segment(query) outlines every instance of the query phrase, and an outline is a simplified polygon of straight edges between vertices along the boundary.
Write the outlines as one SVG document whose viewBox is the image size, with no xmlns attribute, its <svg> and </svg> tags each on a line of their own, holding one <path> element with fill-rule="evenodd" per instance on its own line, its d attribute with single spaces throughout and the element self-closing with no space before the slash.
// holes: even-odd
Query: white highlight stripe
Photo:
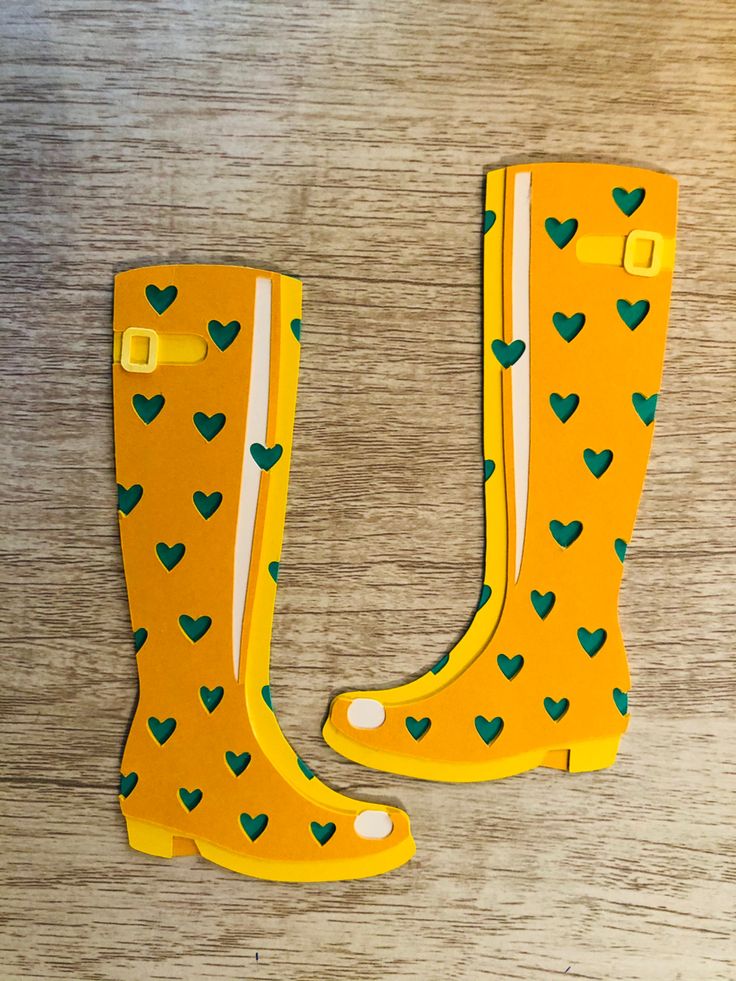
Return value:
<svg viewBox="0 0 736 981">
<path fill-rule="evenodd" d="M 516 544 L 515 582 L 519 577 L 523 553 L 527 515 L 530 447 L 530 269 L 531 173 L 523 172 L 515 175 L 514 192 L 513 239 L 512 258 L 512 326 L 513 340 L 522 340 L 525 345 L 525 352 L 512 368 L 512 408 L 513 430 Z"/>
<path fill-rule="evenodd" d="M 241 637 L 246 604 L 260 485 L 262 473 L 251 454 L 250 448 L 254 442 L 266 445 L 270 381 L 271 316 L 272 298 L 271 279 L 257 278 L 255 285 L 255 297 L 250 379 L 247 410 L 246 430 L 238 512 L 235 552 L 233 609 L 233 660 L 235 679 L 239 679 Z"/>
</svg>

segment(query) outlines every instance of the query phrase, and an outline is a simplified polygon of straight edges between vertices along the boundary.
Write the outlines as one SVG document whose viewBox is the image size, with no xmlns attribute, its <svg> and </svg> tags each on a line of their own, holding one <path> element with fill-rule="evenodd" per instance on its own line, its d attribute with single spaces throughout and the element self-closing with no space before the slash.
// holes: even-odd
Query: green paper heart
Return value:
<svg viewBox="0 0 736 981">
<path fill-rule="evenodd" d="M 161 315 L 168 309 L 175 300 L 178 294 L 176 286 L 170 285 L 162 289 L 154 285 L 148 285 L 145 289 L 145 295 L 149 303 L 157 314 Z"/>
<path fill-rule="evenodd" d="M 484 212 L 483 225 L 483 234 L 487 233 L 494 225 L 497 217 L 495 212 L 491 210 L 487 210 Z"/>
<path fill-rule="evenodd" d="M 225 425 L 226 421 L 226 416 L 222 413 L 215 413 L 211 417 L 202 412 L 198 412 L 194 414 L 193 419 L 195 426 L 199 432 L 207 442 L 212 441 L 221 431 Z"/>
<path fill-rule="evenodd" d="M 212 689 L 202 685 L 199 690 L 200 697 L 203 704 L 208 713 L 212 714 L 221 702 L 224 695 L 224 690 L 222 686 L 217 686 Z"/>
<path fill-rule="evenodd" d="M 577 540 L 582 532 L 583 526 L 580 521 L 574 520 L 566 524 L 557 520 L 552 520 L 549 525 L 550 531 L 555 541 L 563 548 L 567 548 Z"/>
<path fill-rule="evenodd" d="M 300 341 L 301 334 L 302 322 L 300 318 L 293 318 L 290 324 L 290 328 L 294 337 L 298 341 Z"/>
<path fill-rule="evenodd" d="M 299 757 L 297 757 L 297 764 L 299 768 L 304 775 L 308 780 L 314 779 L 315 775 L 309 766 Z"/>
<path fill-rule="evenodd" d="M 572 393 L 564 397 L 557 393 L 552 393 L 549 398 L 550 405 L 556 416 L 562 423 L 566 423 L 578 408 L 580 401 L 580 397 L 576 394 Z"/>
<path fill-rule="evenodd" d="M 259 443 L 253 443 L 250 448 L 251 456 L 262 471 L 268 471 L 278 462 L 282 455 L 283 451 L 283 447 L 279 444 L 269 447 Z"/>
<path fill-rule="evenodd" d="M 583 453 L 584 462 L 595 478 L 598 479 L 607 471 L 613 461 L 614 455 L 612 451 L 608 449 L 597 452 L 590 448 L 586 448 Z"/>
<path fill-rule="evenodd" d="M 419 719 L 410 716 L 405 719 L 406 728 L 414 740 L 419 741 L 431 727 L 431 720 L 427 717 Z"/>
<path fill-rule="evenodd" d="M 269 709 L 273 710 L 272 700 L 270 686 L 266 685 L 261 688 L 261 695 L 265 703 Z"/>
<path fill-rule="evenodd" d="M 544 620 L 550 612 L 554 606 L 556 601 L 556 596 L 551 590 L 543 594 L 536 590 L 532 590 L 530 595 L 532 604 L 540 619 Z"/>
<path fill-rule="evenodd" d="M 168 718 L 162 721 L 155 717 L 148 718 L 148 727 L 155 740 L 162 745 L 170 738 L 176 728 L 176 720 L 172 718 Z"/>
<path fill-rule="evenodd" d="M 628 693 L 624 692 L 618 688 L 614 688 L 612 693 L 614 701 L 618 710 L 623 717 L 628 713 Z"/>
<path fill-rule="evenodd" d="M 475 719 L 475 727 L 479 735 L 486 745 L 490 745 L 500 734 L 504 726 L 503 718 L 497 717 L 492 719 L 488 719 L 479 714 Z"/>
<path fill-rule="evenodd" d="M 497 660 L 498 666 L 504 675 L 509 680 L 513 680 L 521 670 L 524 663 L 524 659 L 522 655 L 518 654 L 510 658 L 504 654 L 499 654 Z"/>
<path fill-rule="evenodd" d="M 607 633 L 605 629 L 601 628 L 590 631 L 583 627 L 577 629 L 577 636 L 581 645 L 589 657 L 594 657 L 600 650 L 604 644 L 607 638 Z"/>
<path fill-rule="evenodd" d="M 618 313 L 623 322 L 633 331 L 639 326 L 648 314 L 650 309 L 650 305 L 649 301 L 642 299 L 632 303 L 624 299 L 618 299 L 616 305 Z"/>
<path fill-rule="evenodd" d="M 525 350 L 525 342 L 519 339 L 515 340 L 508 344 L 498 338 L 492 342 L 491 346 L 494 356 L 504 369 L 508 368 L 515 364 L 522 356 Z"/>
<path fill-rule="evenodd" d="M 127 798 L 134 789 L 138 782 L 138 774 L 132 771 L 126 775 L 121 773 L 120 780 L 120 786 L 119 793 L 123 798 Z"/>
<path fill-rule="evenodd" d="M 626 216 L 630 217 L 641 205 L 645 197 L 645 189 L 640 187 L 627 191 L 623 188 L 617 187 L 612 190 L 612 197 L 618 207 Z"/>
<path fill-rule="evenodd" d="M 159 542 L 155 547 L 156 554 L 167 571 L 171 571 L 182 560 L 186 550 L 184 543 L 177 543 L 170 546 L 163 542 Z"/>
<path fill-rule="evenodd" d="M 553 721 L 558 722 L 565 714 L 569 708 L 569 699 L 563 698 L 557 701 L 550 697 L 544 698 L 544 707 L 547 713 Z"/>
<path fill-rule="evenodd" d="M 483 584 L 479 601 L 477 606 L 477 610 L 480 610 L 488 601 L 492 595 L 492 591 L 491 587 L 487 584 Z"/>
<path fill-rule="evenodd" d="M 210 628 L 213 620 L 208 616 L 204 615 L 196 619 L 188 615 L 184 614 L 179 616 L 179 624 L 182 630 L 192 643 L 198 643 Z"/>
<path fill-rule="evenodd" d="M 142 627 L 133 632 L 133 638 L 135 653 L 138 653 L 144 645 L 148 637 L 148 631 Z"/>
<path fill-rule="evenodd" d="M 619 560 L 623 563 L 625 559 L 627 548 L 627 542 L 621 538 L 617 538 L 614 543 L 614 549 Z"/>
<path fill-rule="evenodd" d="M 193 501 L 195 506 L 202 517 L 207 520 L 215 513 L 222 503 L 223 496 L 220 492 L 214 491 L 208 495 L 200 490 L 193 493 Z"/>
<path fill-rule="evenodd" d="M 211 320 L 208 324 L 208 332 L 213 342 L 222 353 L 233 343 L 240 331 L 241 327 L 239 321 L 234 321 L 224 324 L 216 320 Z"/>
<path fill-rule="evenodd" d="M 247 752 L 243 752 L 239 754 L 229 750 L 225 754 L 225 759 L 228 767 L 236 777 L 240 776 L 247 768 L 251 761 L 251 754 Z"/>
<path fill-rule="evenodd" d="M 280 565 L 278 561 L 271 561 L 268 566 L 268 571 L 275 584 L 278 582 L 279 570 Z"/>
<path fill-rule="evenodd" d="M 446 666 L 449 661 L 449 654 L 446 654 L 438 660 L 430 669 L 431 673 L 437 674 Z"/>
<path fill-rule="evenodd" d="M 194 810 L 199 804 L 203 797 L 203 792 L 199 789 L 195 789 L 190 791 L 185 788 L 180 788 L 178 792 L 179 799 L 187 811 L 190 812 Z"/>
<path fill-rule="evenodd" d="M 550 217 L 545 220 L 545 230 L 556 246 L 561 250 L 566 247 L 576 234 L 578 227 L 578 223 L 575 218 L 571 218 L 561 221 L 553 217 Z"/>
<path fill-rule="evenodd" d="M 584 314 L 580 312 L 576 312 L 569 317 L 560 311 L 554 313 L 552 318 L 554 327 L 565 341 L 569 343 L 579 334 L 586 322 L 586 318 Z"/>
<path fill-rule="evenodd" d="M 165 402 L 164 396 L 160 394 L 147 398 L 141 394 L 137 394 L 132 397 L 132 402 L 134 409 L 143 422 L 148 425 L 158 416 L 164 406 Z"/>
<path fill-rule="evenodd" d="M 138 484 L 134 484 L 127 488 L 118 483 L 117 485 L 118 495 L 118 510 L 125 516 L 129 515 L 142 498 L 143 494 L 143 490 L 142 486 Z"/>
<path fill-rule="evenodd" d="M 312 834 L 320 846 L 324 846 L 332 838 L 336 831 L 336 825 L 332 822 L 328 822 L 323 825 L 313 820 L 310 824 L 310 829 Z"/>
<path fill-rule="evenodd" d="M 262 814 L 252 817 L 247 813 L 240 814 L 240 824 L 242 829 L 249 839 L 253 842 L 264 832 L 268 823 L 268 815 Z"/>
<path fill-rule="evenodd" d="M 646 426 L 651 425 L 654 420 L 657 406 L 658 394 L 654 394 L 648 397 L 640 393 L 634 393 L 632 396 L 632 403 L 635 410 L 640 418 Z"/>
<path fill-rule="evenodd" d="M 484 481 L 486 481 L 491 477 L 494 472 L 496 468 L 496 463 L 492 460 L 488 459 L 484 461 Z"/>
</svg>

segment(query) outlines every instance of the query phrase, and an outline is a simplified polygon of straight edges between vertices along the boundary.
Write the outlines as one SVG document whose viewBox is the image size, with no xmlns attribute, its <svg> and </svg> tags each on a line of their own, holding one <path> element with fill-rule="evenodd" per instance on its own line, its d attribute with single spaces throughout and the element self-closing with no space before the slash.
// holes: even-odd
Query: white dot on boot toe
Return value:
<svg viewBox="0 0 736 981">
<path fill-rule="evenodd" d="M 380 702 L 374 699 L 362 698 L 356 698 L 349 704 L 347 711 L 347 719 L 350 725 L 357 729 L 377 729 L 384 723 L 386 716 L 385 708 Z"/>
<path fill-rule="evenodd" d="M 393 830 L 393 823 L 391 817 L 386 811 L 378 810 L 367 810 L 358 814 L 354 821 L 354 831 L 362 838 L 375 840 L 387 838 Z"/>
</svg>

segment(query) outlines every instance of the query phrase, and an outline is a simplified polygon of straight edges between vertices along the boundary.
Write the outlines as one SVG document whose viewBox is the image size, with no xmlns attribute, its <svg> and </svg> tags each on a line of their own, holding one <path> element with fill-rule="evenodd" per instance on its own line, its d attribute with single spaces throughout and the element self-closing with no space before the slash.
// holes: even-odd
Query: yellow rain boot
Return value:
<svg viewBox="0 0 736 981">
<path fill-rule="evenodd" d="M 484 277 L 486 328 L 493 335 L 494 311 L 501 310 L 502 334 L 485 346 L 486 430 L 493 427 L 497 404 L 488 398 L 489 365 L 497 364 L 502 375 L 503 456 L 505 505 L 487 519 L 488 532 L 506 522 L 509 536 L 497 536 L 506 553 L 505 596 L 496 629 L 462 659 L 444 658 L 418 682 L 389 691 L 355 691 L 334 699 L 324 730 L 325 740 L 342 755 L 378 769 L 434 780 L 475 781 L 498 778 L 541 765 L 576 771 L 599 769 L 612 764 L 628 720 L 629 672 L 616 609 L 626 546 L 632 532 L 649 454 L 664 352 L 676 230 L 676 182 L 669 176 L 633 168 L 586 164 L 543 164 L 511 167 L 488 174 Z M 497 544 L 489 537 L 487 553 Z"/>
<path fill-rule="evenodd" d="M 238 267 L 185 265 L 136 269 L 118 275 L 115 282 L 113 386 L 120 531 L 140 681 L 139 700 L 123 754 L 120 795 L 131 847 L 162 857 L 198 854 L 231 870 L 261 878 L 291 881 L 348 879 L 380 874 L 407 862 L 415 848 L 404 812 L 353 800 L 326 788 L 287 744 L 272 709 L 268 675 L 271 628 L 285 512 L 299 361 L 301 283 L 277 274 Z"/>
</svg>

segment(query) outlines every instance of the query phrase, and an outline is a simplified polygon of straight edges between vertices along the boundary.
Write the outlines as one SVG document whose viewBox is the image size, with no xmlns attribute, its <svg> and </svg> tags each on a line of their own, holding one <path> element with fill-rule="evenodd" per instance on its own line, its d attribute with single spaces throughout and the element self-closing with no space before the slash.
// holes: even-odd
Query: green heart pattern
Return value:
<svg viewBox="0 0 736 981">
<path fill-rule="evenodd" d="M 510 657 L 504 654 L 499 654 L 497 658 L 497 664 L 504 676 L 509 680 L 513 680 L 520 672 L 524 664 L 524 657 L 520 654 Z"/>
<path fill-rule="evenodd" d="M 564 397 L 556 393 L 552 393 L 549 398 L 550 404 L 556 416 L 562 423 L 566 423 L 570 419 L 577 409 L 580 403 L 580 399 L 578 395 L 573 393 Z"/>
<path fill-rule="evenodd" d="M 555 595 L 551 590 L 543 594 L 535 589 L 530 594 L 532 605 L 538 616 L 543 620 L 548 616 L 555 604 L 556 600 Z"/>
<path fill-rule="evenodd" d="M 247 752 L 243 752 L 239 754 L 229 750 L 225 754 L 225 758 L 227 766 L 236 777 L 240 776 L 244 773 L 251 761 L 251 754 Z"/>
<path fill-rule="evenodd" d="M 647 397 L 640 393 L 634 393 L 632 396 L 632 404 L 637 414 L 644 424 L 648 426 L 652 424 L 654 420 L 657 406 L 658 395 L 656 394 Z"/>
<path fill-rule="evenodd" d="M 142 421 L 147 425 L 153 422 L 157 417 L 165 405 L 165 399 L 163 395 L 159 394 L 148 398 L 141 394 L 135 394 L 132 399 L 133 408 Z"/>
<path fill-rule="evenodd" d="M 206 686 L 201 686 L 199 690 L 200 698 L 204 707 L 209 714 L 212 714 L 222 701 L 224 694 L 224 690 L 222 686 L 217 686 L 211 689 Z"/>
<path fill-rule="evenodd" d="M 597 452 L 592 449 L 588 448 L 583 451 L 584 462 L 595 478 L 599 479 L 608 469 L 613 461 L 614 455 L 612 451 L 608 449 Z"/>
<path fill-rule="evenodd" d="M 187 812 L 193 811 L 200 803 L 203 797 L 203 792 L 198 788 L 190 791 L 185 788 L 180 788 L 178 792 L 179 799 Z"/>
<path fill-rule="evenodd" d="M 491 347 L 494 355 L 501 366 L 506 369 L 514 365 L 521 358 L 524 353 L 526 346 L 523 340 L 517 339 L 507 344 L 499 338 L 492 342 Z"/>
<path fill-rule="evenodd" d="M 184 543 L 177 543 L 170 546 L 163 542 L 156 544 L 155 550 L 158 558 L 166 570 L 170 572 L 177 566 L 184 556 L 186 549 Z"/>
<path fill-rule="evenodd" d="M 212 620 L 209 616 L 203 615 L 195 619 L 186 613 L 179 616 L 179 625 L 184 633 L 192 643 L 197 643 L 203 638 L 210 628 L 212 624 Z"/>
<path fill-rule="evenodd" d="M 197 510 L 206 521 L 217 511 L 221 504 L 224 496 L 219 492 L 215 491 L 209 494 L 209 495 L 200 490 L 193 493 L 193 502 Z"/>
<path fill-rule="evenodd" d="M 145 295 L 149 303 L 156 313 L 160 315 L 164 313 L 173 303 L 177 297 L 178 293 L 177 287 L 173 285 L 169 285 L 163 288 L 159 288 L 154 285 L 148 285 L 145 289 Z"/>
<path fill-rule="evenodd" d="M 634 331 L 641 324 L 648 314 L 650 309 L 650 303 L 645 298 L 634 302 L 630 302 L 625 299 L 618 299 L 616 305 L 617 311 L 621 319 L 630 330 Z"/>
<path fill-rule="evenodd" d="M 602 648 L 607 638 L 607 631 L 603 628 L 598 628 L 592 631 L 581 626 L 577 631 L 577 637 L 583 649 L 590 657 L 594 657 Z"/>
<path fill-rule="evenodd" d="M 406 728 L 414 740 L 417 741 L 423 737 L 431 727 L 431 721 L 428 717 L 417 719 L 410 716 L 405 719 Z"/>
<path fill-rule="evenodd" d="M 201 411 L 195 413 L 193 417 L 194 425 L 202 436 L 207 442 L 211 442 L 222 430 L 226 422 L 226 416 L 222 413 L 216 413 L 210 416 Z"/>
<path fill-rule="evenodd" d="M 583 313 L 578 312 L 568 316 L 561 312 L 555 312 L 552 317 L 553 325 L 561 337 L 568 343 L 578 336 L 585 324 L 586 318 Z"/>
<path fill-rule="evenodd" d="M 156 742 L 162 746 L 167 742 L 174 732 L 177 724 L 175 718 L 169 718 L 162 720 L 152 716 L 148 720 L 148 726 L 151 733 Z"/>
<path fill-rule="evenodd" d="M 208 322 L 208 332 L 213 342 L 222 353 L 234 342 L 240 332 L 241 326 L 238 321 L 231 321 L 227 324 L 223 324 L 215 319 Z"/>
<path fill-rule="evenodd" d="M 283 452 L 283 447 L 279 444 L 269 447 L 259 443 L 253 443 L 250 448 L 250 452 L 253 459 L 260 469 L 267 472 L 280 460 Z"/>
<path fill-rule="evenodd" d="M 570 703 L 567 698 L 563 698 L 556 700 L 548 696 L 543 701 L 545 710 L 551 719 L 556 722 L 560 721 L 567 712 L 569 708 Z"/>
<path fill-rule="evenodd" d="M 545 221 L 545 229 L 547 233 L 556 246 L 561 250 L 565 248 L 573 239 L 578 229 L 578 221 L 574 218 L 569 218 L 561 221 L 554 217 L 548 217 Z"/>
<path fill-rule="evenodd" d="M 495 741 L 500 735 L 504 727 L 504 723 L 502 717 L 496 717 L 489 719 L 479 714 L 474 721 L 475 727 L 478 734 L 485 744 L 489 745 Z"/>
<path fill-rule="evenodd" d="M 580 521 L 574 520 L 566 524 L 558 520 L 552 520 L 549 526 L 552 536 L 557 543 L 563 548 L 568 548 L 579 538 L 583 530 L 583 526 Z"/>
<path fill-rule="evenodd" d="M 260 814 L 254 817 L 247 813 L 240 814 L 240 824 L 243 831 L 251 842 L 255 842 L 263 833 L 266 829 L 269 820 L 267 814 Z"/>
<path fill-rule="evenodd" d="M 310 829 L 313 836 L 320 846 L 326 845 L 334 835 L 336 831 L 336 825 L 332 822 L 321 824 L 313 820 L 310 824 Z"/>
<path fill-rule="evenodd" d="M 643 202 L 646 194 L 645 189 L 640 187 L 627 191 L 623 188 L 617 187 L 612 190 L 612 196 L 614 201 L 623 214 L 630 218 Z"/>
</svg>

